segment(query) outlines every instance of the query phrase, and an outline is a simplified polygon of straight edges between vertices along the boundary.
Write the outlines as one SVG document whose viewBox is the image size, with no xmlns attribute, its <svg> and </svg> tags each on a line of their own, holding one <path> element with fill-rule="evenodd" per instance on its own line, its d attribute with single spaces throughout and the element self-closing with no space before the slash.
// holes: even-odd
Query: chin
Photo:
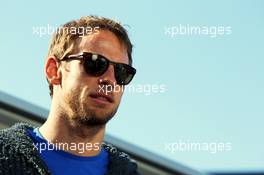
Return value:
<svg viewBox="0 0 264 175">
<path fill-rule="evenodd" d="M 76 121 L 83 126 L 90 126 L 88 127 L 97 126 L 103 126 L 107 124 L 108 122 L 113 116 L 97 116 L 93 115 L 95 116 L 80 116 L 79 118 L 75 118 L 77 119 Z"/>
</svg>

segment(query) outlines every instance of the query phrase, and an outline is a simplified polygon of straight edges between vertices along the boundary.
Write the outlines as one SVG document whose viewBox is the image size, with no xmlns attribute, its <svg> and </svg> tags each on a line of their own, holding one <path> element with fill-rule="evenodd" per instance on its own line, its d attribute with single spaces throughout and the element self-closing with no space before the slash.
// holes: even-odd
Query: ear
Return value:
<svg viewBox="0 0 264 175">
<path fill-rule="evenodd" d="M 57 85 L 61 83 L 61 76 L 62 78 L 61 73 L 59 67 L 59 65 L 55 57 L 53 56 L 49 56 L 51 57 L 48 57 L 46 62 L 45 69 L 45 73 L 47 78 L 50 83 L 50 84 L 55 85 Z"/>
</svg>

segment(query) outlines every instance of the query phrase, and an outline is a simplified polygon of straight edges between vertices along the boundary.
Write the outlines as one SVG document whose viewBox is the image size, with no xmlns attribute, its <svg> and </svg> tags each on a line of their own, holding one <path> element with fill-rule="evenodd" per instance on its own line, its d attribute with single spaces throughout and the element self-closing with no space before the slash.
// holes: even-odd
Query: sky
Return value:
<svg viewBox="0 0 264 175">
<path fill-rule="evenodd" d="M 116 115 L 107 126 L 107 133 L 122 139 L 167 158 L 203 172 L 218 171 L 264 171 L 264 142 L 263 138 L 264 128 L 264 90 L 264 58 L 263 46 L 264 34 L 264 1 L 248 0 L 196 1 L 192 0 L 182 1 L 165 0 L 125 1 L 118 0 L 108 1 L 101 0 L 97 1 L 82 0 L 70 1 L 25 1 L 11 0 L 1 2 L 0 13 L 1 26 L 0 33 L 1 42 L 0 73 L 0 91 L 7 93 L 49 110 L 51 101 L 49 95 L 48 85 L 45 78 L 44 66 L 51 34 L 48 28 L 52 29 L 71 20 L 77 19 L 82 16 L 93 15 L 104 16 L 119 21 L 125 25 L 134 46 L 133 55 L 133 60 L 137 73 L 131 84 L 132 88 L 124 93 L 122 102 Z M 199 145 L 195 148 L 189 145 Z"/>
</svg>

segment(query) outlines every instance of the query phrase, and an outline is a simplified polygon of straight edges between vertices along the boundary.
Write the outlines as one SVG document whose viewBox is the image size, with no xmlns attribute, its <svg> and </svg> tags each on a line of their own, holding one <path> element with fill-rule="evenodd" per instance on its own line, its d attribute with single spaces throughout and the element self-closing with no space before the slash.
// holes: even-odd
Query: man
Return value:
<svg viewBox="0 0 264 175">
<path fill-rule="evenodd" d="M 50 112 L 47 120 L 40 128 L 34 128 L 27 124 L 17 124 L 0 132 L 0 174 L 55 174 L 101 175 L 105 174 L 112 175 L 138 175 L 136 163 L 132 160 L 124 153 L 119 151 L 109 144 L 103 142 L 106 124 L 115 114 L 120 103 L 124 88 L 132 79 L 136 72 L 132 66 L 132 45 L 125 29 L 118 23 L 112 20 L 106 18 L 93 16 L 87 16 L 78 20 L 72 21 L 64 25 L 54 33 L 50 46 L 45 67 L 45 73 L 50 89 L 50 93 L 52 100 Z"/>
</svg>

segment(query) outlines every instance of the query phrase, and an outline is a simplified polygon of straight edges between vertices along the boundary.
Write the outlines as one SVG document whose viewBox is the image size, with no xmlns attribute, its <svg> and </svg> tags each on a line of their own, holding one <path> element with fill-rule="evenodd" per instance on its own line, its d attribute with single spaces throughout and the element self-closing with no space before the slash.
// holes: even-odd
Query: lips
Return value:
<svg viewBox="0 0 264 175">
<path fill-rule="evenodd" d="M 114 101 L 113 97 L 111 96 L 113 95 L 107 95 L 103 93 L 92 93 L 91 92 L 90 97 L 98 101 L 110 103 L 113 103 Z"/>
</svg>

